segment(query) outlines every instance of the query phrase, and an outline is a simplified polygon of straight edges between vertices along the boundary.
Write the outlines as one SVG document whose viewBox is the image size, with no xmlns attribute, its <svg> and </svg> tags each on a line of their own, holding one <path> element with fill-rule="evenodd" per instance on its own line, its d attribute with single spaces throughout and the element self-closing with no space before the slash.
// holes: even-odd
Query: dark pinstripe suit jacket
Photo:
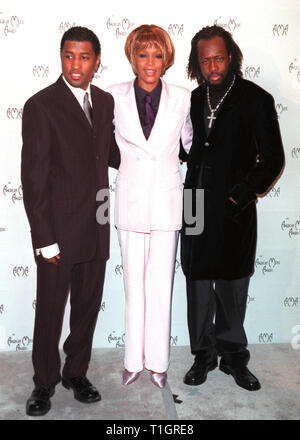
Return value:
<svg viewBox="0 0 300 440">
<path fill-rule="evenodd" d="M 74 95 L 60 76 L 55 83 L 37 93 L 26 102 L 23 111 L 22 132 L 23 140 L 21 174 L 25 207 L 31 228 L 33 247 L 38 248 L 58 243 L 61 253 L 61 263 L 73 263 L 87 261 L 93 257 L 98 242 L 102 258 L 107 259 L 109 255 L 109 224 L 99 225 L 96 220 L 97 203 L 96 194 L 99 189 L 108 188 L 108 165 L 118 168 L 120 160 L 119 151 L 114 139 L 112 119 L 114 103 L 111 95 L 92 85 L 91 90 L 93 109 L 93 129 Z"/>
</svg>

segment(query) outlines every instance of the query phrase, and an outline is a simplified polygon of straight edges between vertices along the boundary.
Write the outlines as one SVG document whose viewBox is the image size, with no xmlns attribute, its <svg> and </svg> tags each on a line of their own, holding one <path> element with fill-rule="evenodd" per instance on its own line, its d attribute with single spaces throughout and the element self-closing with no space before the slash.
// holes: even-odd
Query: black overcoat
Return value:
<svg viewBox="0 0 300 440">
<path fill-rule="evenodd" d="M 184 214 L 181 238 L 181 261 L 184 274 L 190 279 L 238 279 L 249 275 L 253 272 L 256 246 L 257 226 L 256 208 L 257 194 L 265 193 L 279 174 L 283 166 L 284 156 L 277 116 L 272 96 L 257 85 L 237 76 L 233 87 L 219 110 L 217 118 L 209 135 L 206 135 L 203 119 L 204 105 L 206 97 L 206 85 L 201 85 L 192 92 L 191 105 L 191 116 L 194 132 L 192 145 L 187 162 L 187 171 L 184 189 L 204 189 L 204 231 L 197 235 L 187 235 Z M 229 197 L 233 198 L 238 205 L 230 201 Z"/>
</svg>

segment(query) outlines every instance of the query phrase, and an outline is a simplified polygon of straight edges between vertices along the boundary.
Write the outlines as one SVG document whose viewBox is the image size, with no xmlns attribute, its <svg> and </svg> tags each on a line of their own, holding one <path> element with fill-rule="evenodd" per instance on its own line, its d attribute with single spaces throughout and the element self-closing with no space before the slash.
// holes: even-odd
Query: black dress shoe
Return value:
<svg viewBox="0 0 300 440">
<path fill-rule="evenodd" d="M 217 359 L 215 359 L 210 363 L 203 363 L 203 359 L 202 361 L 196 359 L 191 369 L 186 373 L 183 382 L 188 385 L 199 385 L 205 382 L 207 377 L 207 373 L 210 371 L 214 370 L 218 365 Z"/>
<path fill-rule="evenodd" d="M 51 403 L 50 398 L 54 395 L 55 389 L 53 388 L 45 388 L 36 386 L 26 404 L 26 414 L 30 416 L 40 416 L 44 415 L 49 411 L 51 407 Z"/>
<path fill-rule="evenodd" d="M 252 374 L 246 366 L 238 367 L 233 368 L 229 365 L 226 364 L 221 360 L 219 368 L 222 371 L 226 374 L 231 374 L 237 384 L 238 385 L 243 388 L 247 390 L 252 391 L 259 390 L 261 387 L 260 383 L 256 377 Z"/>
<path fill-rule="evenodd" d="M 65 388 L 69 389 L 73 389 L 74 394 L 74 398 L 79 401 L 85 403 L 93 403 L 101 400 L 101 396 L 97 390 L 89 381 L 86 377 L 81 376 L 77 377 L 71 378 L 62 377 L 62 384 Z"/>
</svg>

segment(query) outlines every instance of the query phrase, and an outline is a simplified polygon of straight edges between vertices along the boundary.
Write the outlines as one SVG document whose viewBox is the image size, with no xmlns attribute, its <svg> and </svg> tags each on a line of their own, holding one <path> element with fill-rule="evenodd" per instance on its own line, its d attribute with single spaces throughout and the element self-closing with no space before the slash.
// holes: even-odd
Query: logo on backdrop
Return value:
<svg viewBox="0 0 300 440">
<path fill-rule="evenodd" d="M 170 336 L 170 345 L 172 346 L 176 346 L 178 341 L 178 336 Z"/>
<path fill-rule="evenodd" d="M 15 334 L 11 334 L 13 335 L 9 337 L 7 341 L 8 346 L 10 347 L 14 347 L 16 351 L 24 351 L 28 350 L 33 341 L 33 339 L 31 339 L 27 336 L 24 336 L 21 338 L 16 337 Z"/>
<path fill-rule="evenodd" d="M 281 116 L 283 112 L 288 111 L 288 107 L 283 105 L 280 103 L 278 104 L 276 104 L 276 109 L 278 117 L 279 119 L 280 117 Z"/>
<path fill-rule="evenodd" d="M 20 266 L 15 266 L 13 269 L 13 276 L 16 277 L 27 277 L 29 272 L 29 269 L 27 265 L 26 267 Z"/>
<path fill-rule="evenodd" d="M 230 32 L 234 32 L 238 27 L 239 29 L 241 25 L 242 24 L 238 22 L 233 18 L 228 19 L 230 20 L 225 20 L 220 16 L 214 21 L 214 25 L 217 25 L 222 27 L 228 31 Z M 220 20 L 224 21 L 225 22 L 218 21 Z"/>
<path fill-rule="evenodd" d="M 247 298 L 247 304 L 248 306 L 251 302 L 255 301 L 255 297 L 251 297 L 248 293 Z"/>
<path fill-rule="evenodd" d="M 125 346 L 125 334 L 124 332 L 121 336 L 115 334 L 115 331 L 113 331 L 113 332 L 109 334 L 108 339 L 108 343 L 113 345 L 117 348 L 124 348 Z"/>
<path fill-rule="evenodd" d="M 170 24 L 168 27 L 168 33 L 172 36 L 176 36 L 174 37 L 181 36 L 182 36 L 184 32 L 184 26 L 182 23 L 181 25 L 177 24 Z"/>
<path fill-rule="evenodd" d="M 115 273 L 118 275 L 122 275 L 123 273 L 123 266 L 121 265 L 117 265 L 115 268 Z"/>
<path fill-rule="evenodd" d="M 105 301 L 101 303 L 99 311 L 103 311 L 104 313 L 105 309 Z"/>
<path fill-rule="evenodd" d="M 107 20 L 106 25 L 109 32 L 113 33 L 116 38 L 125 37 L 127 36 L 135 25 L 135 23 L 131 22 L 130 19 L 126 18 L 117 18 L 113 16 Z"/>
<path fill-rule="evenodd" d="M 4 310 L 4 306 L 2 303 L 0 306 L 0 314 L 3 314 Z"/>
<path fill-rule="evenodd" d="M 109 189 L 111 192 L 115 192 L 116 188 L 116 181 L 115 179 L 113 183 L 109 185 Z"/>
<path fill-rule="evenodd" d="M 34 77 L 39 78 L 48 77 L 49 75 L 49 66 L 37 65 L 36 64 L 33 68 L 32 72 Z"/>
<path fill-rule="evenodd" d="M 62 34 L 72 27 L 76 26 L 76 24 L 74 21 L 73 23 L 67 22 L 61 22 L 59 26 L 59 30 Z"/>
<path fill-rule="evenodd" d="M 287 36 L 289 27 L 289 25 L 277 24 L 276 23 L 273 27 L 273 35 L 276 36 Z"/>
<path fill-rule="evenodd" d="M 19 108 L 8 108 L 6 114 L 8 119 L 22 119 L 23 108 L 17 109 Z"/>
<path fill-rule="evenodd" d="M 16 188 L 12 187 L 12 186 L 11 182 L 7 182 L 9 183 L 3 187 L 3 193 L 5 197 L 11 197 L 11 199 L 14 204 L 18 202 L 19 201 L 23 200 L 23 195 L 22 186 L 20 185 Z"/>
<path fill-rule="evenodd" d="M 286 297 L 283 302 L 285 307 L 291 308 L 298 307 L 299 302 L 299 298 L 297 297 Z"/>
<path fill-rule="evenodd" d="M 3 28 L 4 34 L 6 37 L 10 35 L 11 34 L 15 34 L 24 23 L 25 22 L 18 17 L 19 16 L 14 15 L 7 19 L 0 19 L 0 25 L 3 25 Z"/>
<path fill-rule="evenodd" d="M 101 63 L 100 63 L 98 71 L 94 74 L 94 78 L 97 79 L 99 79 L 100 78 L 103 71 L 108 70 L 108 66 L 105 66 Z"/>
<path fill-rule="evenodd" d="M 259 77 L 261 72 L 261 68 L 260 67 L 248 66 L 247 66 L 244 71 L 244 74 L 245 78 L 249 78 L 251 80 L 260 78 Z"/>
<path fill-rule="evenodd" d="M 291 154 L 292 158 L 297 159 L 299 159 L 300 157 L 300 147 L 293 147 L 291 151 Z"/>
<path fill-rule="evenodd" d="M 293 238 L 300 235 L 300 220 L 292 221 L 288 218 L 286 218 L 281 224 L 281 230 L 288 234 L 289 238 Z"/>
<path fill-rule="evenodd" d="M 266 197 L 273 198 L 279 198 L 280 196 L 280 187 L 274 187 L 269 190 L 269 191 L 266 195 Z"/>
<path fill-rule="evenodd" d="M 265 332 L 266 333 L 260 333 L 258 339 L 259 342 L 262 343 L 272 343 L 273 341 L 273 333 L 269 333 Z"/>
<path fill-rule="evenodd" d="M 299 59 L 294 59 L 289 65 L 289 73 L 293 75 L 293 77 L 296 77 L 297 81 L 299 81 L 300 83 L 300 64 L 298 60 Z"/>
<path fill-rule="evenodd" d="M 280 261 L 273 257 L 267 258 L 266 258 L 261 255 L 255 260 L 255 268 L 257 268 L 261 269 L 262 274 L 265 275 L 269 273 L 273 273 L 280 264 Z"/>
</svg>

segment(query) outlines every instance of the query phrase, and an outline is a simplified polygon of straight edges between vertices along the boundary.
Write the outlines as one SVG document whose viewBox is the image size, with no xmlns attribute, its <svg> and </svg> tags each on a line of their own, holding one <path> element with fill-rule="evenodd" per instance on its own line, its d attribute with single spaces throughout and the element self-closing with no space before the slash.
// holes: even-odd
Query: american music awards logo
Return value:
<svg viewBox="0 0 300 440">
<path fill-rule="evenodd" d="M 298 307 L 299 303 L 299 297 L 286 297 L 283 302 L 284 306 L 285 307 L 289 308 L 293 308 Z"/>
<path fill-rule="evenodd" d="M 113 344 L 116 348 L 124 348 L 125 346 L 125 333 L 121 334 L 123 335 L 118 335 L 114 333 L 116 332 L 114 331 L 108 335 L 108 342 L 109 344 Z"/>
<path fill-rule="evenodd" d="M 101 62 L 98 69 L 98 71 L 94 74 L 94 78 L 97 79 L 99 79 L 101 76 L 102 72 L 108 70 L 108 66 L 104 66 Z"/>
<path fill-rule="evenodd" d="M 259 334 L 258 339 L 259 343 L 267 344 L 268 343 L 272 343 L 273 341 L 273 333 L 269 333 L 265 332 Z"/>
<path fill-rule="evenodd" d="M 300 147 L 293 147 L 291 150 L 291 155 L 293 159 L 299 159 L 300 157 Z"/>
<path fill-rule="evenodd" d="M 0 21 L 0 25 L 3 25 L 3 28 L 4 34 L 6 37 L 11 34 L 15 34 L 24 23 L 25 22 L 18 17 L 19 16 L 14 15 L 7 19 L 5 18 L 1 18 Z M 0 13 L 1 15 L 1 11 Z"/>
<path fill-rule="evenodd" d="M 279 198 L 280 196 L 280 187 L 274 187 L 270 189 L 266 195 L 266 197 L 273 198 Z"/>
<path fill-rule="evenodd" d="M 300 81 L 300 64 L 298 60 L 299 59 L 294 59 L 289 65 L 289 72 L 292 76 L 293 74 L 293 78 L 296 78 L 299 83 Z"/>
<path fill-rule="evenodd" d="M 283 105 L 284 104 L 279 103 L 275 105 L 277 106 L 275 107 L 277 112 L 278 118 L 280 118 L 280 116 L 281 116 L 283 112 L 288 111 L 288 107 Z"/>
<path fill-rule="evenodd" d="M 265 275 L 269 273 L 273 273 L 280 264 L 280 261 L 273 257 L 268 258 L 264 258 L 261 254 L 255 261 L 255 266 L 256 268 L 260 268 L 263 275 Z"/>
<path fill-rule="evenodd" d="M 170 339 L 170 345 L 172 346 L 176 346 L 178 342 L 178 336 L 172 336 L 171 334 Z"/>
<path fill-rule="evenodd" d="M 247 307 L 251 302 L 255 301 L 255 297 L 251 297 L 248 293 L 247 298 Z"/>
<path fill-rule="evenodd" d="M 101 303 L 99 311 L 103 311 L 104 313 L 105 309 L 106 305 L 105 306 L 105 301 Z"/>
<path fill-rule="evenodd" d="M 42 78 L 46 77 L 46 79 L 49 75 L 49 66 L 37 65 L 35 65 L 32 70 L 33 76 L 36 78 Z"/>
<path fill-rule="evenodd" d="M 15 107 L 14 108 L 10 107 L 9 109 L 8 107 L 6 114 L 8 119 L 14 120 L 21 119 L 22 119 L 23 108 L 19 108 L 19 109 Z"/>
<path fill-rule="evenodd" d="M 13 276 L 16 277 L 27 277 L 29 272 L 29 269 L 27 265 L 26 267 L 20 266 L 15 266 L 13 269 Z"/>
<path fill-rule="evenodd" d="M 281 222 L 281 230 L 287 233 L 290 238 L 292 238 L 300 235 L 300 219 L 295 221 L 292 221 L 288 218 L 287 218 Z"/>
<path fill-rule="evenodd" d="M 168 27 L 168 32 L 171 36 L 176 37 L 178 36 L 182 36 L 184 32 L 184 26 L 182 23 L 181 25 L 177 24 L 170 24 Z"/>
<path fill-rule="evenodd" d="M 8 184 L 3 187 L 3 190 L 2 190 L 5 197 L 11 197 L 11 199 L 14 204 L 18 202 L 19 201 L 23 200 L 23 195 L 22 186 L 20 185 L 17 187 L 13 187 L 10 181 Z"/>
<path fill-rule="evenodd" d="M 221 20 L 223 20 L 221 16 L 220 16 L 214 21 L 214 25 L 217 25 L 222 27 L 228 31 L 230 32 L 234 32 L 236 29 L 240 28 L 241 24 L 242 23 L 237 22 L 234 18 L 230 18 L 230 19 L 223 22 L 218 21 Z"/>
<path fill-rule="evenodd" d="M 244 71 L 244 75 L 246 79 L 247 78 L 251 80 L 258 79 L 260 75 L 261 71 L 261 67 L 247 66 Z"/>
<path fill-rule="evenodd" d="M 72 27 L 76 26 L 76 24 L 74 21 L 73 23 L 69 22 L 61 22 L 59 25 L 59 31 L 63 34 L 69 29 Z"/>
<path fill-rule="evenodd" d="M 29 338 L 28 336 L 24 336 L 21 338 L 16 337 L 15 334 L 11 334 L 13 335 L 8 338 L 7 343 L 8 347 L 12 347 L 11 346 L 15 348 L 15 351 L 24 351 L 28 350 L 30 345 L 32 345 L 33 339 Z"/>
<path fill-rule="evenodd" d="M 126 18 L 117 18 L 113 16 L 106 21 L 106 26 L 108 30 L 108 31 L 113 33 L 117 39 L 120 37 L 124 37 L 128 35 L 135 25 L 135 23 L 131 22 L 130 19 Z"/>
<path fill-rule="evenodd" d="M 289 27 L 288 23 L 287 25 L 279 24 L 275 24 L 273 27 L 273 35 L 275 36 L 279 36 L 279 37 L 283 36 L 287 36 L 289 28 Z"/>
</svg>

